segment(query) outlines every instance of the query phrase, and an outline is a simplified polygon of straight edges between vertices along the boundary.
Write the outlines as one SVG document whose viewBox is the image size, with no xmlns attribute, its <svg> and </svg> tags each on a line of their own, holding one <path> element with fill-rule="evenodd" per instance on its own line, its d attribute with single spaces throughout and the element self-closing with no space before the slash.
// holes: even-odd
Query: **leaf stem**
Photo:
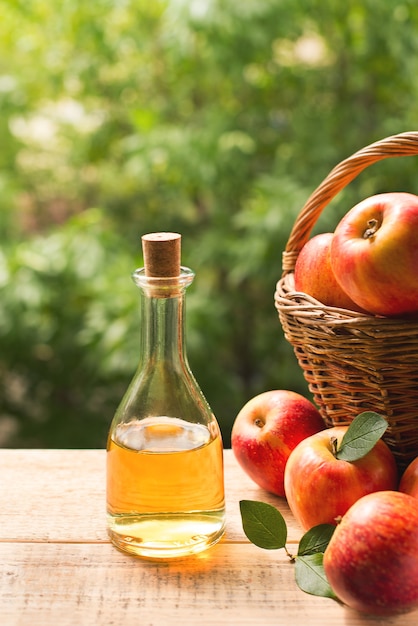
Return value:
<svg viewBox="0 0 418 626">
<path fill-rule="evenodd" d="M 284 548 L 285 552 L 291 563 L 294 563 L 296 559 L 296 555 L 291 554 L 285 544 Z"/>
</svg>

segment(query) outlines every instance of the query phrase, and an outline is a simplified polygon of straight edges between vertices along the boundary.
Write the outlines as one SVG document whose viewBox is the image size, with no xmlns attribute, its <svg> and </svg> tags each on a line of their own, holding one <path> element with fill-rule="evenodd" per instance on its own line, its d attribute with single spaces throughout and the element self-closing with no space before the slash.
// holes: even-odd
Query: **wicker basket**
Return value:
<svg viewBox="0 0 418 626">
<path fill-rule="evenodd" d="M 276 287 L 275 303 L 285 337 L 291 344 L 310 390 L 327 426 L 346 425 L 359 413 L 365 410 L 374 410 L 386 418 L 389 424 L 384 438 L 394 453 L 401 471 L 418 453 L 418 319 L 400 319 L 372 316 L 324 305 L 311 297 L 294 289 L 294 267 L 299 252 L 308 239 L 318 217 L 331 199 L 369 165 L 386 158 L 418 154 L 418 132 L 408 132 L 383 139 L 360 150 L 336 166 L 309 198 L 295 222 L 283 255 L 283 274 Z"/>
</svg>

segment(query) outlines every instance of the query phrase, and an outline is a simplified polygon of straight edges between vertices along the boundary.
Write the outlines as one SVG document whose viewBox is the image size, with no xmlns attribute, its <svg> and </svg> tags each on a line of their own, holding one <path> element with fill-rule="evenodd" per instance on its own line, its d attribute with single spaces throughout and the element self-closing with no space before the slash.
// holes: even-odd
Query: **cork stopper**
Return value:
<svg viewBox="0 0 418 626">
<path fill-rule="evenodd" d="M 159 232 L 147 234 L 142 236 L 142 247 L 143 251 L 145 275 L 149 277 L 178 277 L 181 271 L 180 267 L 181 263 L 181 235 L 177 233 L 167 232 Z"/>
</svg>

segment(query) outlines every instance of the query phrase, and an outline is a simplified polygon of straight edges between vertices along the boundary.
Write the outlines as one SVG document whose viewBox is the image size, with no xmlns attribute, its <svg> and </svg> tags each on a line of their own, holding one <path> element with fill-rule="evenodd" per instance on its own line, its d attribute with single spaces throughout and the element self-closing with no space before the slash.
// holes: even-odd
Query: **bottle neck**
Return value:
<svg viewBox="0 0 418 626">
<path fill-rule="evenodd" d="M 143 292 L 141 299 L 141 322 L 142 328 L 141 351 L 141 359 L 142 365 L 149 364 L 155 366 L 157 362 L 163 362 L 168 365 L 175 367 L 185 359 L 184 324 L 184 311 L 185 295 L 183 291 L 179 295 L 168 297 L 157 297 Z"/>
<path fill-rule="evenodd" d="M 193 272 L 187 268 L 183 268 L 179 277 L 166 279 L 146 277 L 143 270 L 137 270 L 134 275 L 134 281 L 142 289 L 141 298 L 141 353 L 140 364 L 142 368 L 149 366 L 154 368 L 163 363 L 165 368 L 177 369 L 181 367 L 187 367 L 184 327 L 185 327 L 185 290 L 194 278 Z"/>
</svg>

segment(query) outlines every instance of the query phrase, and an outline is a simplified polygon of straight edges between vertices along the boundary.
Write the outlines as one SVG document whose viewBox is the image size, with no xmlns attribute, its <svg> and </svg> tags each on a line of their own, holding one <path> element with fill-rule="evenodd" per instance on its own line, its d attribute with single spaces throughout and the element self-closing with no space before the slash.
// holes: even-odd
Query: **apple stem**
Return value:
<svg viewBox="0 0 418 626">
<path fill-rule="evenodd" d="M 367 221 L 368 228 L 364 231 L 363 238 L 366 239 L 370 239 L 374 237 L 379 227 L 379 223 L 377 219 L 373 218 Z"/>
<path fill-rule="evenodd" d="M 332 436 L 330 440 L 331 444 L 332 452 L 334 456 L 336 456 L 338 449 L 338 441 L 337 437 Z"/>
</svg>

